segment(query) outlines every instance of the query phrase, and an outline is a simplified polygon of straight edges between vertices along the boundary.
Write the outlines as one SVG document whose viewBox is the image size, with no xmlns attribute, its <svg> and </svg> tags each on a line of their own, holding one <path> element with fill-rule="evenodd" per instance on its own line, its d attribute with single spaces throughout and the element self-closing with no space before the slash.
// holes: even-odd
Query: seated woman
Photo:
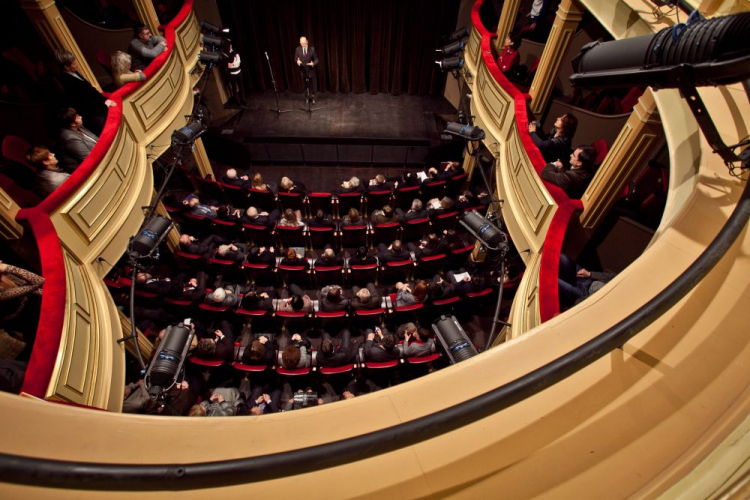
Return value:
<svg viewBox="0 0 750 500">
<path fill-rule="evenodd" d="M 521 42 L 521 36 L 518 34 L 510 34 L 505 41 L 505 45 L 502 49 L 497 59 L 497 65 L 504 74 L 508 74 L 513 70 L 520 60 L 520 55 L 519 50 Z"/>
<path fill-rule="evenodd" d="M 275 340 L 271 340 L 266 336 L 260 336 L 253 340 L 245 349 L 242 356 L 242 362 L 247 365 L 258 365 L 273 366 L 276 361 L 276 354 L 277 346 Z"/>
<path fill-rule="evenodd" d="M 111 65 L 113 82 L 116 88 L 119 88 L 128 83 L 146 80 L 146 76 L 141 70 L 131 71 L 132 59 L 130 55 L 121 51 L 116 51 L 111 58 Z"/>
<path fill-rule="evenodd" d="M 350 208 L 348 214 L 341 219 L 341 226 L 356 226 L 365 225 L 365 221 L 362 218 L 359 212 L 356 208 Z"/>
<path fill-rule="evenodd" d="M 275 192 L 275 185 L 272 183 L 265 183 L 260 173 L 257 173 L 253 176 L 251 188 L 256 190 L 267 191 Z"/>
<path fill-rule="evenodd" d="M 300 216 L 299 211 L 294 211 L 291 209 L 286 209 L 283 214 L 278 224 L 280 226 L 286 226 L 295 227 L 304 226 L 304 223 L 300 220 Z"/>
<path fill-rule="evenodd" d="M 570 155 L 572 139 L 576 131 L 578 122 L 577 118 L 573 115 L 569 113 L 556 119 L 553 130 L 549 134 L 545 134 L 538 126 L 538 124 L 533 122 L 529 124 L 529 133 L 534 143 L 539 149 L 543 156 L 546 162 L 552 162 L 566 158 Z"/>
<path fill-rule="evenodd" d="M 302 255 L 298 254 L 294 248 L 288 248 L 285 256 L 280 260 L 280 265 L 289 266 L 303 266 L 307 269 L 309 269 L 309 262 Z"/>
<path fill-rule="evenodd" d="M 287 192 L 292 193 L 298 193 L 304 196 L 306 192 L 305 186 L 300 182 L 294 181 L 290 178 L 285 176 L 281 180 L 279 184 L 279 191 Z"/>
<path fill-rule="evenodd" d="M 396 284 L 397 293 L 396 306 L 405 306 L 424 302 L 427 296 L 428 289 L 427 285 L 423 280 L 419 280 L 414 286 L 412 291 L 412 287 L 406 284 L 400 282 Z"/>
</svg>

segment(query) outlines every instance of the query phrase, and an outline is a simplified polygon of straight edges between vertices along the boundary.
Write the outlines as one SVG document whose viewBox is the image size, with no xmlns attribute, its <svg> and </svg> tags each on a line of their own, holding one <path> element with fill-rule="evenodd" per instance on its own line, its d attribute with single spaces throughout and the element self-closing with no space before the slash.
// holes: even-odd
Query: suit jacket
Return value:
<svg viewBox="0 0 750 500">
<path fill-rule="evenodd" d="M 273 366 L 276 362 L 278 346 L 275 341 L 268 341 L 264 346 L 265 351 L 263 357 L 258 360 L 254 360 L 250 359 L 250 351 L 251 353 L 250 345 L 247 346 L 243 352 L 242 359 L 243 364 L 259 366 L 263 365 L 268 366 Z"/>
<path fill-rule="evenodd" d="M 370 283 L 367 286 L 367 288 L 370 292 L 370 301 L 364 302 L 355 294 L 351 301 L 351 306 L 353 310 L 368 309 L 377 309 L 381 307 L 382 299 L 381 295 L 378 292 L 374 285 Z"/>
<path fill-rule="evenodd" d="M 308 45 L 307 50 L 307 55 L 303 54 L 303 48 L 299 45 L 295 51 L 294 62 L 295 66 L 297 63 L 297 59 L 300 59 L 302 63 L 299 68 L 303 75 L 303 77 L 308 75 L 312 76 L 316 72 L 316 68 L 319 62 L 315 49 L 312 46 Z M 307 66 L 308 62 L 312 62 L 314 66 Z"/>
<path fill-rule="evenodd" d="M 326 356 L 320 351 L 316 356 L 316 364 L 321 367 L 338 367 L 353 362 L 359 347 L 357 343 L 352 343 L 349 347 L 349 349 L 342 348 L 335 350 L 330 356 Z"/>
<path fill-rule="evenodd" d="M 84 127 L 81 127 L 79 133 L 70 129 L 62 129 L 59 135 L 58 142 L 65 154 L 66 159 L 68 160 L 65 166 L 73 169 L 77 167 L 85 160 L 96 144 L 98 140 L 98 136 Z"/>
<path fill-rule="evenodd" d="M 83 77 L 79 78 L 67 72 L 63 71 L 60 77 L 60 82 L 63 88 L 66 99 L 76 110 L 85 119 L 95 115 L 107 117 L 107 108 L 105 104 L 106 98 L 99 92 L 87 81 Z M 81 76 L 77 72 L 76 75 Z"/>
<path fill-rule="evenodd" d="M 419 357 L 426 356 L 432 353 L 434 345 L 434 341 L 430 339 L 425 342 L 416 342 L 413 340 L 405 340 L 403 346 L 403 357 Z"/>
<path fill-rule="evenodd" d="M 367 186 L 367 190 L 368 192 L 391 191 L 392 189 L 392 184 L 388 182 L 385 182 L 381 184 L 375 184 L 369 185 Z"/>
<path fill-rule="evenodd" d="M 380 260 L 383 262 L 394 262 L 403 261 L 411 258 L 409 251 L 405 248 L 403 246 L 401 251 L 397 253 L 392 250 L 385 250 L 380 256 Z"/>
<path fill-rule="evenodd" d="M 364 348 L 364 353 L 366 361 L 381 362 L 385 362 L 399 359 L 400 353 L 397 346 L 391 351 L 387 351 L 379 344 L 375 344 L 373 340 L 366 340 Z"/>
<path fill-rule="evenodd" d="M 553 163 L 548 163 L 541 172 L 541 178 L 562 188 L 571 199 L 580 199 L 585 191 L 593 176 L 591 172 L 582 168 L 571 169 L 563 172 L 557 172 Z"/>
<path fill-rule="evenodd" d="M 325 267 L 344 266 L 344 259 L 338 256 L 334 256 L 333 258 L 329 260 L 324 257 L 320 257 L 314 261 L 314 265 L 317 269 L 317 267 Z"/>
<path fill-rule="evenodd" d="M 423 208 L 422 210 L 414 212 L 410 211 L 405 212 L 404 216 L 404 220 L 407 221 L 419 219 L 428 218 L 429 216 L 429 211 Z"/>
</svg>

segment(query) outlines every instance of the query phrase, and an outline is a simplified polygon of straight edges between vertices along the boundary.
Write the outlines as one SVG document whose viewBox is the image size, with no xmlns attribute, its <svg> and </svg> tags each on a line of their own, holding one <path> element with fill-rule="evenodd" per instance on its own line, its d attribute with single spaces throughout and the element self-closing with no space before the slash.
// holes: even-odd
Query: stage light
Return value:
<svg viewBox="0 0 750 500">
<path fill-rule="evenodd" d="M 144 376 L 144 385 L 151 398 L 155 399 L 167 391 L 174 385 L 182 370 L 183 365 L 196 331 L 190 329 L 188 325 L 180 324 L 168 327 L 165 335 Z"/>
<path fill-rule="evenodd" d="M 478 354 L 477 350 L 471 342 L 463 329 L 454 316 L 447 317 L 443 315 L 432 326 L 433 330 L 439 340 L 451 363 L 454 364 L 465 360 Z"/>
<path fill-rule="evenodd" d="M 573 87 L 628 87 L 646 85 L 661 88 L 679 88 L 680 72 L 674 70 L 678 68 L 686 69 L 696 86 L 725 85 L 745 80 L 750 77 L 750 13 L 742 13 L 693 22 L 664 29 L 655 34 L 607 42 L 596 41 L 585 45 L 573 60 L 574 74 L 569 77 Z"/>
<path fill-rule="evenodd" d="M 216 64 L 230 59 L 229 55 L 223 52 L 209 52 L 203 51 L 198 54 L 198 60 L 203 63 Z"/>
<path fill-rule="evenodd" d="M 491 250 L 500 251 L 504 253 L 508 250 L 507 238 L 504 232 L 474 210 L 464 214 L 459 223 L 480 241 L 480 243 Z"/>
<path fill-rule="evenodd" d="M 446 56 L 452 56 L 462 51 L 467 43 L 463 40 L 459 40 L 444 46 L 440 51 Z"/>
<path fill-rule="evenodd" d="M 218 36 L 204 35 L 201 38 L 201 42 L 205 48 L 206 47 L 215 50 L 225 49 L 229 47 L 230 41 L 224 38 Z"/>
<path fill-rule="evenodd" d="M 456 31 L 447 36 L 447 40 L 452 41 L 460 40 L 466 38 L 468 38 L 469 34 L 469 29 L 467 28 L 463 28 L 461 29 Z"/>
<path fill-rule="evenodd" d="M 444 132 L 467 140 L 478 141 L 485 138 L 485 134 L 483 130 L 476 126 L 454 122 L 448 122 L 444 131 Z"/>
<path fill-rule="evenodd" d="M 168 219 L 159 215 L 155 215 L 146 221 L 137 235 L 132 239 L 128 252 L 129 256 L 135 259 L 140 259 L 151 256 L 157 249 L 172 228 L 172 222 Z"/>
<path fill-rule="evenodd" d="M 229 33 L 229 28 L 221 27 L 206 21 L 201 21 L 200 25 L 203 32 L 211 34 L 224 33 Z"/>
<path fill-rule="evenodd" d="M 435 61 L 442 71 L 451 71 L 458 70 L 463 67 L 464 63 L 464 59 L 458 55 L 453 57 L 447 58 L 440 61 Z"/>
<path fill-rule="evenodd" d="M 188 124 L 180 129 L 173 131 L 172 138 L 173 142 L 177 144 L 184 145 L 189 143 L 195 140 L 203 134 L 207 130 L 207 126 L 200 121 L 196 121 Z"/>
</svg>

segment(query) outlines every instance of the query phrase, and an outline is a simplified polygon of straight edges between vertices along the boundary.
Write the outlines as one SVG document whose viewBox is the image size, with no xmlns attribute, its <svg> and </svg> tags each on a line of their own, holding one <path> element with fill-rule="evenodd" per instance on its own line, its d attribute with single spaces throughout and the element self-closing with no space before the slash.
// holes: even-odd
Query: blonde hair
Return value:
<svg viewBox="0 0 750 500">
<path fill-rule="evenodd" d="M 289 178 L 287 177 L 283 177 L 280 182 L 280 185 L 282 189 L 286 190 L 290 190 L 294 185 L 293 181 Z"/>
<path fill-rule="evenodd" d="M 112 68 L 113 73 L 121 75 L 127 73 L 131 72 L 131 67 L 132 59 L 130 55 L 122 51 L 117 51 L 112 55 L 110 63 Z"/>
<path fill-rule="evenodd" d="M 255 189 L 262 190 L 266 190 L 266 185 L 263 181 L 263 179 L 260 173 L 256 173 L 253 178 L 252 183 L 252 188 Z"/>
<path fill-rule="evenodd" d="M 188 417 L 203 417 L 207 416 L 207 412 L 206 408 L 199 404 L 196 404 L 191 407 L 188 413 Z"/>
</svg>

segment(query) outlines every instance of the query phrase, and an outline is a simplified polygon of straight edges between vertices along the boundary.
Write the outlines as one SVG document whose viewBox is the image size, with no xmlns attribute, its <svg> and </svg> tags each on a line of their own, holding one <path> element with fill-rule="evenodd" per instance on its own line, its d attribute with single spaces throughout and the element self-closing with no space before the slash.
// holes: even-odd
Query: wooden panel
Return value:
<svg viewBox="0 0 750 500">
<path fill-rule="evenodd" d="M 159 73 L 155 76 L 150 85 L 145 85 L 142 91 L 132 98 L 132 102 L 135 115 L 143 130 L 150 130 L 167 114 L 167 110 L 172 109 L 182 94 L 180 89 L 186 76 L 180 63 L 179 57 L 173 52 L 169 57 L 168 61 Z"/>
<path fill-rule="evenodd" d="M 0 237 L 6 240 L 16 239 L 20 238 L 23 233 L 22 227 L 15 221 L 15 217 L 19 210 L 19 207 L 3 189 L 0 189 Z"/>
<path fill-rule="evenodd" d="M 464 52 L 465 65 L 473 75 L 476 75 L 479 64 L 481 52 L 481 37 L 477 29 L 472 26 L 468 42 Z"/>
<path fill-rule="evenodd" d="M 477 79 L 479 83 L 477 87 L 487 110 L 495 121 L 495 125 L 499 130 L 503 129 L 507 118 L 508 111 L 512 102 L 511 97 L 504 93 L 499 85 L 489 72 L 486 66 L 483 64 L 480 70 L 481 80 Z"/>
<path fill-rule="evenodd" d="M 194 11 L 191 11 L 190 15 L 187 17 L 186 22 L 179 26 L 175 31 L 176 37 L 175 44 L 177 48 L 181 53 L 188 67 L 192 66 L 192 62 L 200 49 L 200 28 Z"/>
<path fill-rule="evenodd" d="M 531 256 L 527 264 L 527 267 L 516 294 L 510 314 L 509 319 L 511 326 L 510 332 L 506 333 L 506 340 L 517 337 L 537 326 L 541 323 L 539 308 L 539 276 L 541 261 L 541 254 L 538 253 Z"/>
</svg>

